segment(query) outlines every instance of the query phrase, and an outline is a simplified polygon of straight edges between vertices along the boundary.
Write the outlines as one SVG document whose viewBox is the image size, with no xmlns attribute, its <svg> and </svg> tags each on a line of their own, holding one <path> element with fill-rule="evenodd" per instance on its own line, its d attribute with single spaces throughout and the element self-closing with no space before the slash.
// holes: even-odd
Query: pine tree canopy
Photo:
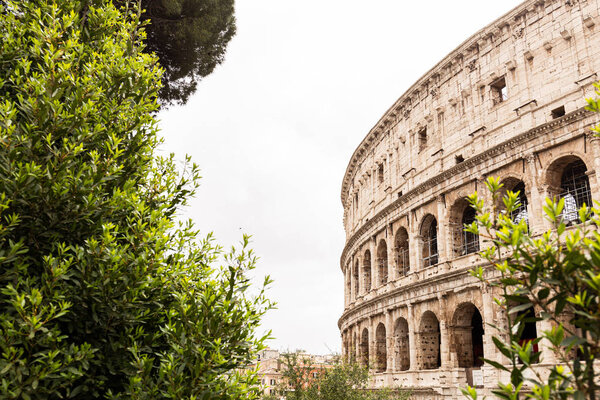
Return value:
<svg viewBox="0 0 600 400">
<path fill-rule="evenodd" d="M 151 22 L 146 28 L 147 34 L 147 49 L 158 55 L 161 66 L 165 69 L 162 81 L 163 86 L 159 93 L 161 102 L 165 104 L 184 104 L 195 90 L 198 81 L 209 74 L 224 61 L 227 45 L 236 32 L 234 12 L 234 0 L 142 0 L 142 7 L 146 10 L 142 18 Z"/>
</svg>

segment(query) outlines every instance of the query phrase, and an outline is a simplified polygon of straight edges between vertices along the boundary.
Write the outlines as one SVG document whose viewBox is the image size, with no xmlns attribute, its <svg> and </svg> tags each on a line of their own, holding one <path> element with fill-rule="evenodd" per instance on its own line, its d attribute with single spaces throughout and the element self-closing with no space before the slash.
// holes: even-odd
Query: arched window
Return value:
<svg viewBox="0 0 600 400">
<path fill-rule="evenodd" d="M 566 166 L 562 174 L 561 181 L 561 192 L 560 197 L 564 199 L 564 207 L 562 216 L 566 223 L 579 223 L 578 210 L 585 204 L 589 206 L 592 205 L 590 186 L 588 177 L 586 173 L 587 169 L 585 164 L 582 160 L 577 159 Z"/>
<path fill-rule="evenodd" d="M 396 361 L 395 370 L 404 371 L 410 369 L 410 351 L 409 332 L 407 319 L 400 318 L 395 322 L 394 331 L 394 349 L 396 357 L 395 356 Z"/>
<path fill-rule="evenodd" d="M 423 256 L 423 266 L 426 267 L 434 265 L 438 263 L 438 256 L 437 233 L 437 221 L 432 215 L 428 215 L 425 220 L 422 226 L 423 246 L 422 252 Z"/>
<path fill-rule="evenodd" d="M 471 225 L 476 219 L 476 212 L 474 208 L 469 205 L 464 211 L 462 219 L 462 254 L 468 254 L 477 252 L 480 250 L 479 243 L 479 235 L 469 232 L 465 230 L 465 226 Z"/>
<path fill-rule="evenodd" d="M 395 241 L 396 263 L 398 274 L 400 276 L 406 276 L 410 270 L 409 247 L 408 234 L 405 228 L 402 227 L 398 229 L 395 237 Z"/>
<path fill-rule="evenodd" d="M 465 231 L 465 225 L 471 225 L 476 219 L 476 211 L 470 204 L 466 198 L 459 198 L 450 209 L 449 224 L 452 236 L 453 250 L 454 256 L 458 257 L 479 251 L 479 239 L 478 235 Z"/>
<path fill-rule="evenodd" d="M 371 260 L 371 254 L 369 250 L 366 250 L 364 254 L 363 267 L 363 276 L 364 292 L 367 293 L 371 290 L 371 267 L 372 269 Z"/>
<path fill-rule="evenodd" d="M 520 223 L 521 220 L 525 220 L 526 224 L 529 225 L 529 219 L 527 209 L 528 202 L 525 191 L 525 184 L 521 181 L 515 185 L 512 191 L 516 193 L 518 192 L 518 197 L 519 203 L 517 207 L 513 210 L 511 214 L 511 218 L 514 223 Z"/>
<path fill-rule="evenodd" d="M 387 359 L 386 336 L 386 329 L 383 323 L 379 323 L 376 329 L 376 372 L 385 372 L 387 368 Z"/>
<path fill-rule="evenodd" d="M 379 275 L 379 285 L 385 285 L 388 280 L 388 268 L 387 245 L 385 240 L 380 240 L 377 251 L 377 261 L 379 269 L 378 271 Z"/>
</svg>

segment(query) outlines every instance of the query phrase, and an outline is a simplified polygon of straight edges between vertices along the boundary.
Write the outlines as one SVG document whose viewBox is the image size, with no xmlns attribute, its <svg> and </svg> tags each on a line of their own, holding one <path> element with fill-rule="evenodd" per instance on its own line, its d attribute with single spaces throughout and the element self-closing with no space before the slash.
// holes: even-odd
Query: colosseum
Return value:
<svg viewBox="0 0 600 400">
<path fill-rule="evenodd" d="M 512 214 L 515 220 L 525 219 L 534 235 L 551 228 L 542 215 L 543 198 L 561 196 L 566 199 L 564 218 L 577 224 L 576 207 L 600 198 L 600 139 L 591 134 L 590 127 L 598 123 L 598 115 L 585 111 L 585 97 L 592 97 L 600 68 L 600 24 L 598 0 L 528 0 L 469 38 L 422 77 L 389 108 L 356 149 L 344 175 L 341 194 L 347 243 L 340 258 L 345 288 L 345 309 L 339 321 L 344 355 L 369 366 L 373 375 L 371 387 L 409 387 L 416 399 L 462 399 L 459 388 L 470 384 L 489 394 L 500 378 L 495 369 L 482 364 L 481 357 L 506 362 L 490 340 L 495 333 L 488 323 L 502 324 L 506 317 L 494 303 L 495 292 L 470 276 L 469 270 L 482 264 L 489 279 L 495 272 L 484 264 L 476 252 L 486 244 L 476 235 L 465 233 L 461 227 L 475 219 L 465 197 L 477 190 L 486 197 L 484 182 L 488 176 L 499 176 L 507 189 L 520 190 L 521 208 Z M 526 324 L 523 341 L 548 328 L 544 322 Z M 553 354 L 542 346 L 542 365 L 554 363 Z"/>
</svg>

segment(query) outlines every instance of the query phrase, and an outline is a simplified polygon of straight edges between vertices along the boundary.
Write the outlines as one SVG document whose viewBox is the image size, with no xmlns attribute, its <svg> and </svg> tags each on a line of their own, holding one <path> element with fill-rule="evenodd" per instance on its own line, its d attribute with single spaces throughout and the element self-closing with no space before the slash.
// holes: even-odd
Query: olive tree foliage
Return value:
<svg viewBox="0 0 600 400">
<path fill-rule="evenodd" d="M 584 205 L 579 211 L 579 224 L 569 227 L 562 217 L 565 204 L 564 199 L 546 199 L 543 209 L 547 219 L 554 227 L 539 236 L 532 236 L 524 219 L 515 224 L 510 213 L 519 206 L 519 192 L 507 191 L 503 197 L 500 179 L 489 178 L 486 183 L 487 189 L 491 194 L 491 205 L 486 205 L 476 192 L 468 199 L 477 212 L 477 219 L 465 230 L 481 235 L 492 244 L 479 254 L 489 263 L 497 278 L 490 279 L 486 283 L 497 288 L 501 294 L 495 301 L 503 311 L 507 319 L 505 327 L 494 326 L 498 333 L 493 339 L 495 346 L 503 356 L 503 360 L 484 360 L 489 364 L 509 376 L 509 381 L 499 383 L 493 393 L 499 399 L 559 399 L 594 400 L 600 398 L 599 376 L 593 365 L 600 356 L 600 232 L 600 208 Z M 526 341 L 521 339 L 525 323 L 544 321 L 552 328 L 541 332 L 535 340 Z M 556 361 L 551 367 L 535 366 L 541 359 L 542 352 L 535 352 L 534 345 L 550 349 Z M 598 99 L 589 99 L 588 110 L 600 112 L 600 104 Z M 487 275 L 485 267 L 479 267 L 471 273 L 483 281 Z M 463 392 L 468 398 L 477 399 L 477 390 L 468 386 Z"/>
<path fill-rule="evenodd" d="M 144 52 L 144 32 L 140 28 L 140 11 L 135 0 L 118 10 L 110 0 L 2 0 L 0 8 L 0 399 L 95 399 L 252 399 L 258 395 L 255 372 L 241 369 L 250 363 L 256 350 L 262 348 L 264 337 L 255 333 L 262 315 L 272 304 L 264 297 L 264 286 L 249 295 L 247 273 L 256 263 L 245 236 L 241 249 L 224 254 L 209 236 L 203 239 L 191 222 L 178 222 L 177 213 L 197 188 L 198 168 L 188 162 L 181 173 L 172 156 L 160 158 L 154 154 L 159 141 L 155 117 L 161 73 L 155 56 Z"/>
<path fill-rule="evenodd" d="M 278 392 L 288 400 L 406 400 L 410 398 L 410 391 L 389 388 L 376 390 L 368 390 L 369 376 L 368 368 L 353 362 L 344 362 L 336 361 L 331 366 L 314 365 L 311 360 L 300 353 L 283 353 L 282 358 L 282 381 Z M 312 375 L 316 373 L 316 377 Z"/>
</svg>

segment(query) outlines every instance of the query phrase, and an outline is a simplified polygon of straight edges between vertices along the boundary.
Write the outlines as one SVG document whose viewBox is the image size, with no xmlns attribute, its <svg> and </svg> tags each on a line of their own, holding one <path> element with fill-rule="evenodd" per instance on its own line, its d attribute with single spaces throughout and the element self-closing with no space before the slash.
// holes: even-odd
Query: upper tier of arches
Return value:
<svg viewBox="0 0 600 400">
<path fill-rule="evenodd" d="M 352 156 L 344 176 L 341 193 L 346 233 L 349 238 L 387 206 L 416 190 L 439 175 L 461 164 L 466 164 L 487 150 L 542 124 L 558 120 L 580 109 L 584 97 L 592 93 L 591 83 L 598 79 L 600 59 L 590 56 L 584 61 L 574 54 L 584 54 L 600 40 L 600 29 L 596 29 L 594 19 L 588 15 L 598 15 L 598 3 L 586 1 L 573 8 L 567 2 L 556 0 L 528 0 L 469 38 L 424 75 L 395 102 L 366 136 Z M 554 26 L 560 21 L 560 31 Z"/>
</svg>

